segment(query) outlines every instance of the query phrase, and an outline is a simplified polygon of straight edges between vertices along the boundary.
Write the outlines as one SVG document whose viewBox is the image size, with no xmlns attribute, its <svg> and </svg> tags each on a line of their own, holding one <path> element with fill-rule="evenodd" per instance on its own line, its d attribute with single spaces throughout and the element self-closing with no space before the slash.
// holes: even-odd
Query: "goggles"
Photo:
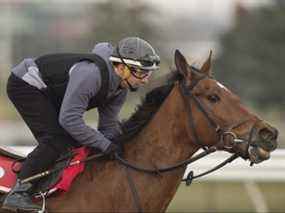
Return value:
<svg viewBox="0 0 285 213">
<path fill-rule="evenodd" d="M 127 69 L 129 69 L 131 74 L 135 77 L 139 79 L 143 79 L 150 76 L 152 73 L 152 71 L 148 70 L 144 70 L 136 67 L 132 67 L 128 66 Z"/>
</svg>

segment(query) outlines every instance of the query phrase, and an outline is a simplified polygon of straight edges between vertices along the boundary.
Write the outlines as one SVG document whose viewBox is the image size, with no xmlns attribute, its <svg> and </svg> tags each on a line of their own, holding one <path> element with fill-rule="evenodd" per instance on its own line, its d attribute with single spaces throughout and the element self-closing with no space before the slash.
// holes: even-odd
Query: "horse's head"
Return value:
<svg viewBox="0 0 285 213">
<path fill-rule="evenodd" d="M 228 89 L 212 77 L 211 68 L 211 51 L 209 57 L 199 70 L 194 67 L 189 65 L 183 55 L 176 49 L 175 56 L 175 63 L 178 71 L 181 75 L 182 79 L 179 85 L 181 90 L 182 95 L 187 106 L 189 119 L 189 131 L 194 135 L 194 139 L 199 146 L 206 147 L 215 146 L 219 149 L 228 151 L 237 154 L 245 159 L 249 159 L 253 163 L 259 163 L 269 158 L 272 151 L 276 149 L 278 133 L 277 129 L 250 112 L 244 105 L 242 105 L 238 96 L 234 94 Z"/>
</svg>

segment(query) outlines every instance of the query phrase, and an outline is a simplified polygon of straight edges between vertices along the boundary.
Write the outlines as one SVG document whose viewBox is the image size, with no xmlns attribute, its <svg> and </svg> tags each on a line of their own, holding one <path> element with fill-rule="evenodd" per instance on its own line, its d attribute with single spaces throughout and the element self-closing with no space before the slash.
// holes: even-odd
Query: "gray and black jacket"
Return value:
<svg viewBox="0 0 285 213">
<path fill-rule="evenodd" d="M 98 122 L 98 130 L 92 128 L 86 125 L 82 115 L 88 110 L 89 101 L 98 93 L 101 87 L 102 80 L 99 68 L 95 64 L 88 61 L 83 61 L 75 64 L 69 71 L 69 79 L 65 94 L 62 101 L 59 114 L 59 122 L 64 129 L 77 141 L 81 144 L 98 148 L 105 151 L 111 142 L 109 139 L 114 137 L 120 133 L 120 129 L 118 125 L 118 115 L 121 108 L 126 99 L 127 89 L 121 89 L 119 85 L 121 80 L 119 76 L 114 71 L 109 58 L 113 51 L 112 45 L 108 43 L 99 43 L 94 48 L 92 52 L 100 56 L 105 60 L 109 74 L 109 86 L 106 104 L 102 106 L 98 106 L 99 121 Z M 11 70 L 18 77 L 22 79 L 31 85 L 36 87 L 39 89 L 44 90 L 48 87 L 43 80 L 34 59 L 25 59 L 25 60 Z"/>
</svg>

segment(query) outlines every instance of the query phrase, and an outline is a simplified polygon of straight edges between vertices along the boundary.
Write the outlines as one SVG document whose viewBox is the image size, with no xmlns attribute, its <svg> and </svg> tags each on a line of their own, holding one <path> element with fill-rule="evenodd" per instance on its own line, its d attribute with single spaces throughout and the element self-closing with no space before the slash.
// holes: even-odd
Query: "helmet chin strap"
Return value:
<svg viewBox="0 0 285 213">
<path fill-rule="evenodd" d="M 127 67 L 124 67 L 126 68 L 122 71 L 120 76 L 122 80 L 121 81 L 121 85 L 122 83 L 126 86 L 120 85 L 124 87 L 128 86 L 128 88 L 131 89 L 129 90 L 133 92 L 138 90 L 138 88 L 133 87 L 131 83 L 130 84 L 129 79 L 131 75 L 131 74 Z"/>
<path fill-rule="evenodd" d="M 138 88 L 133 87 L 129 81 L 127 80 L 130 78 L 131 74 L 130 69 L 129 71 L 128 67 L 124 67 L 126 68 L 124 69 L 121 77 L 123 82 L 124 80 L 128 86 L 130 90 L 130 91 L 134 92 L 138 90 Z"/>
<path fill-rule="evenodd" d="M 124 79 L 122 80 L 126 82 L 131 92 L 135 92 L 139 89 L 137 87 L 133 87 L 129 81 L 127 80 L 131 77 L 129 76 L 132 75 L 135 77 L 138 77 L 131 72 L 131 68 L 124 62 L 124 60 L 121 55 L 119 51 L 119 49 L 117 46 L 117 51 L 120 58 L 122 62 L 125 66 L 125 70 L 124 68 L 122 79 Z"/>
<path fill-rule="evenodd" d="M 121 76 L 123 80 L 131 78 L 130 77 L 131 73 L 129 69 L 127 69 L 129 68 L 125 66 L 123 72 L 122 71 L 122 76 Z"/>
<path fill-rule="evenodd" d="M 136 92 L 138 89 L 138 87 L 133 87 L 126 78 L 124 81 L 126 81 L 127 85 L 128 85 L 131 92 Z"/>
</svg>

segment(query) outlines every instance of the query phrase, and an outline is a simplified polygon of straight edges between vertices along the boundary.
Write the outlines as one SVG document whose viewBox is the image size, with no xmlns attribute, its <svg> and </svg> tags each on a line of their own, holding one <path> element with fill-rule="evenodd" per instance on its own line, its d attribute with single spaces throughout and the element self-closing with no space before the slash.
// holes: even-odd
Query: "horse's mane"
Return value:
<svg viewBox="0 0 285 213">
<path fill-rule="evenodd" d="M 126 120 L 121 123 L 122 133 L 116 140 L 124 143 L 129 141 L 135 136 L 145 127 L 155 114 L 171 91 L 173 87 L 175 81 L 181 79 L 181 75 L 176 71 L 172 71 L 171 73 L 162 78 L 166 78 L 166 82 L 161 86 L 156 87 L 146 94 L 142 100 L 142 104 L 138 105 L 136 111 Z"/>
</svg>

